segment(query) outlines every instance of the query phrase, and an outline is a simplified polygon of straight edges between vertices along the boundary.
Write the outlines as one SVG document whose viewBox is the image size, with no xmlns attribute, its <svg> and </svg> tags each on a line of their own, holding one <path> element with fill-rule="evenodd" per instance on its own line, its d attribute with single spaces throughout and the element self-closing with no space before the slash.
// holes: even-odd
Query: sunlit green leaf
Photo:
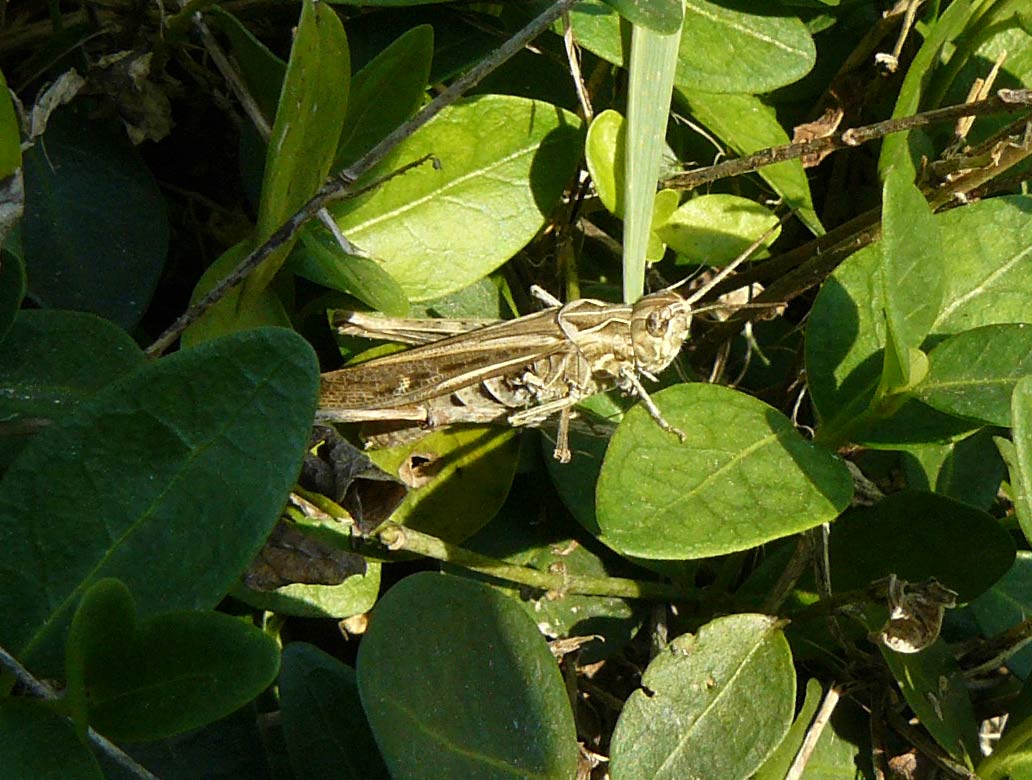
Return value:
<svg viewBox="0 0 1032 780">
<path fill-rule="evenodd" d="M 748 778 L 781 742 L 791 723 L 795 702 L 795 675 L 789 647 L 776 619 L 765 615 L 741 614 L 717 619 L 702 627 L 697 635 L 683 635 L 672 641 L 648 666 L 641 678 L 641 687 L 626 701 L 612 738 L 610 768 L 613 780 L 647 777 L 660 780 L 690 777 L 708 777 L 735 780 Z"/>
<path fill-rule="evenodd" d="M 667 422 L 685 432 L 685 441 L 659 427 L 640 404 L 630 410 L 618 428 L 607 451 L 597 489 L 598 520 L 606 543 L 626 554 L 647 558 L 690 559 L 743 550 L 832 520 L 849 502 L 853 484 L 843 464 L 831 453 L 805 440 L 786 417 L 758 400 L 724 387 L 699 383 L 672 387 L 655 394 L 654 400 Z"/>
</svg>

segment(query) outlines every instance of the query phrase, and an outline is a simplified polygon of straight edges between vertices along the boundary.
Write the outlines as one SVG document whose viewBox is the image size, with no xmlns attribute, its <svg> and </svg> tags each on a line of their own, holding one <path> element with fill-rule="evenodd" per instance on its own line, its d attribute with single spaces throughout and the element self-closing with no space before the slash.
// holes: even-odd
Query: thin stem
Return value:
<svg viewBox="0 0 1032 780">
<path fill-rule="evenodd" d="M 389 549 L 414 553 L 496 578 L 546 591 L 569 595 L 592 595 L 622 598 L 683 602 L 697 600 L 697 595 L 670 584 L 615 577 L 592 577 L 548 572 L 511 564 L 466 550 L 435 537 L 389 522 L 375 533 L 376 538 Z"/>
</svg>

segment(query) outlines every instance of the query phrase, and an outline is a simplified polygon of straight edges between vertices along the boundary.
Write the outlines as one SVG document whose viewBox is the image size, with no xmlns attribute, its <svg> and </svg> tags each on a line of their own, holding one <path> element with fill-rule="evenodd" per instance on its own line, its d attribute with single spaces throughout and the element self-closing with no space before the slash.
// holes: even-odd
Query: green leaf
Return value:
<svg viewBox="0 0 1032 780">
<path fill-rule="evenodd" d="M 647 558 L 692 559 L 743 550 L 830 521 L 847 506 L 853 491 L 848 471 L 832 453 L 805 441 L 786 417 L 760 401 L 724 387 L 699 383 L 673 386 L 652 396 L 667 421 L 687 434 L 684 442 L 659 427 L 640 404 L 629 411 L 612 438 L 597 486 L 598 519 L 605 543 L 626 554 Z"/>
<path fill-rule="evenodd" d="M 291 327 L 290 319 L 280 299 L 273 288 L 267 287 L 245 305 L 242 298 L 242 288 L 238 286 L 232 289 L 186 329 L 181 338 L 181 346 L 191 347 L 219 337 L 264 326 Z M 238 265 L 249 253 L 253 247 L 249 241 L 243 241 L 229 248 L 202 274 L 191 295 L 191 304 L 197 303 Z"/>
<path fill-rule="evenodd" d="M 334 159 L 347 107 L 350 78 L 350 58 L 347 41 L 341 22 L 330 6 L 312 0 L 305 0 L 286 71 L 267 152 L 261 200 L 258 211 L 257 241 L 264 241 L 317 192 L 324 182 Z M 265 260 L 244 282 L 240 304 L 246 309 L 268 285 L 290 251 L 288 244 Z"/>
<path fill-rule="evenodd" d="M 985 591 L 1009 569 L 1014 560 L 1014 543 L 1009 535 L 991 515 L 937 494 L 908 490 L 892 494 L 873 506 L 851 509 L 832 526 L 829 549 L 833 582 L 836 591 L 857 589 L 892 574 L 912 583 L 932 577 L 957 592 L 959 602 L 969 601 Z"/>
<path fill-rule="evenodd" d="M 71 722 L 40 702 L 20 697 L 0 699 L 0 776 L 14 780 L 33 778 L 60 778 L 64 780 L 103 780 L 104 776 L 91 750 L 79 739 Z"/>
<path fill-rule="evenodd" d="M 766 760 L 753 776 L 754 780 L 783 780 L 802 744 L 824 695 L 821 683 L 812 677 L 806 682 L 805 697 L 799 712 L 784 738 L 773 753 Z"/>
<path fill-rule="evenodd" d="M 91 725 L 111 739 L 129 742 L 155 740 L 203 726 L 232 713 L 266 689 L 275 679 L 279 666 L 279 651 L 275 640 L 256 627 L 224 613 L 186 610 L 161 614 L 140 620 L 133 630 L 123 632 L 118 643 L 110 642 L 100 651 L 87 656 L 86 679 L 88 685 Z"/>
<path fill-rule="evenodd" d="M 705 0 L 687 0 L 675 76 L 675 85 L 712 93 L 765 93 L 799 80 L 813 68 L 816 57 L 814 43 L 804 24 L 797 17 L 749 13 Z M 619 14 L 598 0 L 577 3 L 570 13 L 578 43 L 605 60 L 622 67 L 628 66 L 630 49 Z"/>
<path fill-rule="evenodd" d="M 732 261 L 778 222 L 777 217 L 763 205 L 739 196 L 727 194 L 713 194 L 695 197 L 680 206 L 657 231 L 660 237 L 680 255 L 679 262 L 688 262 L 703 265 L 722 266 Z M 780 230 L 764 242 L 769 246 L 775 241 Z"/>
<path fill-rule="evenodd" d="M 408 30 L 380 52 L 353 76 L 348 102 L 348 108 L 333 167 L 336 171 L 355 161 L 415 112 L 424 100 L 430 76 L 434 39 L 432 26 L 424 24 Z"/>
<path fill-rule="evenodd" d="M 502 505 L 509 491 L 518 461 L 518 442 L 513 431 L 489 426 L 461 426 L 434 432 L 411 443 L 369 452 L 374 463 L 389 474 L 398 475 L 410 488 L 407 497 L 391 516 L 391 521 L 452 542 L 462 541 L 488 523 Z"/>
<path fill-rule="evenodd" d="M 454 577 L 423 572 L 408 577 L 388 591 L 376 608 L 359 650 L 357 672 L 361 700 L 393 780 L 423 780 L 428 777 L 510 780 L 514 777 L 567 780 L 576 774 L 578 750 L 570 705 L 558 667 L 532 620 L 515 602 L 485 585 Z"/>
<path fill-rule="evenodd" d="M 883 200 L 881 255 L 882 292 L 885 310 L 887 339 L 881 387 L 888 391 L 911 386 L 920 380 L 911 369 L 910 353 L 921 345 L 940 314 L 944 288 L 944 281 L 939 262 L 942 252 L 938 225 L 923 195 L 904 171 L 892 168 L 885 180 Z"/>
<path fill-rule="evenodd" d="M 937 421 L 921 430 L 914 417 L 906 418 L 907 407 L 877 428 L 857 429 L 855 421 L 869 408 L 879 383 L 883 358 L 880 353 L 886 342 L 883 295 L 879 273 L 881 249 L 876 245 L 860 250 L 842 263 L 824 284 L 815 301 L 807 324 L 805 352 L 809 389 L 820 420 L 818 440 L 841 441 L 842 432 L 855 443 L 894 445 L 901 441 L 943 441 L 966 428 L 948 416 L 938 415 L 948 428 Z M 940 313 L 929 332 L 937 339 L 984 325 L 1032 321 L 1032 237 L 1027 230 L 1030 206 L 1025 197 L 1000 197 L 936 215 L 943 246 L 950 248 L 937 259 L 944 289 Z M 925 419 L 936 413 L 923 406 Z"/>
<path fill-rule="evenodd" d="M 0 180 L 6 179 L 17 171 L 22 165 L 21 138 L 19 123 L 4 74 L 0 73 Z"/>
<path fill-rule="evenodd" d="M 142 616 L 170 608 L 214 607 L 260 547 L 275 522 L 294 482 L 309 435 L 318 384 L 316 360 L 309 346 L 295 333 L 274 328 L 232 335 L 151 363 L 98 393 L 33 439 L 0 481 L 0 577 L 6 585 L 0 594 L 0 643 L 30 665 L 53 670 L 74 607 L 82 590 L 103 577 L 116 576 L 129 586 Z"/>
<path fill-rule="evenodd" d="M 646 252 L 646 260 L 650 263 L 658 262 L 663 259 L 667 246 L 657 232 L 657 228 L 666 223 L 678 207 L 680 200 L 680 193 L 670 189 L 663 189 L 656 192 L 650 222 L 650 232 Z"/>
<path fill-rule="evenodd" d="M 368 177 L 374 179 L 431 153 L 440 161 L 440 170 L 426 164 L 388 181 L 366 196 L 331 207 L 344 234 L 379 263 L 397 281 L 412 301 L 426 301 L 468 286 L 500 266 L 533 238 L 558 200 L 575 169 L 583 149 L 578 119 L 571 113 L 546 103 L 508 96 L 483 95 L 452 105 L 399 145 Z"/>
<path fill-rule="evenodd" d="M 624 170 L 623 291 L 623 301 L 634 302 L 643 295 L 645 270 L 652 232 L 656 195 L 656 189 L 670 108 L 673 81 L 679 43 L 679 29 L 663 34 L 637 24 L 632 31 L 632 48 L 628 77 L 627 116 L 625 139 Z"/>
<path fill-rule="evenodd" d="M 967 0 L 955 0 L 930 27 L 918 52 L 911 61 L 893 109 L 892 118 L 899 118 L 912 115 L 921 109 L 921 101 L 933 70 L 939 62 L 944 50 L 965 28 L 973 12 L 972 4 Z M 893 165 L 908 173 L 912 181 L 915 177 L 917 164 L 919 158 L 911 148 L 913 141 L 912 130 L 888 135 L 883 141 L 878 164 L 883 179 Z"/>
<path fill-rule="evenodd" d="M 219 6 L 213 4 L 206 11 L 222 30 L 229 40 L 233 56 L 239 68 L 249 92 L 254 97 L 267 122 L 274 117 L 287 67 L 285 63 L 256 38 L 235 16 Z"/>
<path fill-rule="evenodd" d="M 617 10 L 623 18 L 632 24 L 647 28 L 661 34 L 668 34 L 679 33 L 684 16 L 684 7 L 683 0 L 605 0 L 606 4 Z"/>
<path fill-rule="evenodd" d="M 991 637 L 1017 625 L 1032 614 L 1032 552 L 1019 549 L 1011 569 L 989 589 L 970 604 L 971 610 L 983 634 L 987 637 Z M 1032 647 L 1026 647 L 1006 658 L 1005 665 L 1021 679 L 1028 679 L 1032 671 Z"/>
<path fill-rule="evenodd" d="M 997 439 L 996 444 L 1008 467 L 1011 485 L 1013 490 L 1015 514 L 1027 541 L 1032 538 L 1032 378 L 1024 377 L 1016 383 L 1012 398 L 1012 442 L 1002 439 Z"/>
<path fill-rule="evenodd" d="M 1032 373 L 1032 324 L 1002 324 L 986 326 L 965 331 L 943 341 L 929 354 L 930 366 L 928 375 L 915 391 L 922 401 L 943 412 L 987 424 L 1007 427 L 1011 426 L 1011 400 L 1016 382 Z"/>
<path fill-rule="evenodd" d="M 625 186 L 626 124 L 622 115 L 616 110 L 608 109 L 595 116 L 588 129 L 585 144 L 586 164 L 601 203 L 610 213 L 622 218 L 624 211 Z"/>
<path fill-rule="evenodd" d="M 55 111 L 42 138 L 24 156 L 26 210 L 21 226 L 30 299 L 43 307 L 89 311 L 108 318 L 127 329 L 134 327 L 149 304 L 164 266 L 169 238 L 169 229 L 163 200 L 156 181 L 127 140 L 124 131 L 91 116 L 79 103 Z"/>
<path fill-rule="evenodd" d="M 981 754 L 978 748 L 978 727 L 965 680 L 948 645 L 940 639 L 918 653 L 897 653 L 880 644 L 880 650 L 905 699 L 928 732 L 949 755 L 970 767 L 972 758 Z"/>
<path fill-rule="evenodd" d="M 295 641 L 284 649 L 279 681 L 280 709 L 285 737 L 295 775 L 313 780 L 385 780 L 389 777 L 362 709 L 354 670 L 314 646 Z"/>
<path fill-rule="evenodd" d="M 776 618 L 755 614 L 740 614 L 716 619 L 702 627 L 696 635 L 683 635 L 672 641 L 649 665 L 642 677 L 641 686 L 626 702 L 612 737 L 610 767 L 613 780 L 649 777 L 658 780 L 692 777 L 737 780 L 747 778 L 761 765 L 783 739 L 791 723 L 795 701 L 795 676 L 790 650 Z"/>
<path fill-rule="evenodd" d="M 875 777 L 870 765 L 870 713 L 848 700 L 840 699 L 829 724 L 824 728 L 813 751 L 808 758 L 801 780 L 856 780 L 860 777 Z"/>
<path fill-rule="evenodd" d="M 298 583 L 283 586 L 271 591 L 258 591 L 249 589 L 242 582 L 235 583 L 229 592 L 233 597 L 257 609 L 289 616 L 309 618 L 332 618 L 339 619 L 365 613 L 373 607 L 379 593 L 381 578 L 381 563 L 367 560 L 365 575 L 352 575 L 338 585 L 317 585 Z"/>
<path fill-rule="evenodd" d="M 409 303 L 404 291 L 398 283 L 374 260 L 344 253 L 340 246 L 326 228 L 309 224 L 301 233 L 302 240 L 292 254 L 289 262 L 291 270 L 300 276 L 323 286 L 351 294 L 374 309 L 392 316 L 405 317 L 409 312 Z"/>
<path fill-rule="evenodd" d="M 688 105 L 690 113 L 714 133 L 734 151 L 743 156 L 765 148 L 788 143 L 790 139 L 778 121 L 775 112 L 757 97 L 749 94 L 715 94 L 702 92 L 691 84 L 678 88 L 677 92 Z M 760 168 L 758 174 L 783 198 L 788 206 L 795 210 L 800 220 L 817 236 L 825 233 L 814 209 L 807 176 L 799 160 L 791 160 Z"/>
<path fill-rule="evenodd" d="M 14 322 L 17 315 L 26 291 L 26 281 L 24 265 L 20 257 L 7 251 L 0 256 L 0 344 L 6 338 Z M 0 371 L 4 363 L 0 360 Z"/>
<path fill-rule="evenodd" d="M 976 768 L 976 775 L 983 780 L 1010 780 L 1027 777 L 1032 770 L 1032 719 L 1027 715 L 1032 701 L 1032 685 L 1026 681 L 1017 699 L 1012 706 L 1002 738 L 994 746 L 993 752 L 979 763 Z"/>
</svg>

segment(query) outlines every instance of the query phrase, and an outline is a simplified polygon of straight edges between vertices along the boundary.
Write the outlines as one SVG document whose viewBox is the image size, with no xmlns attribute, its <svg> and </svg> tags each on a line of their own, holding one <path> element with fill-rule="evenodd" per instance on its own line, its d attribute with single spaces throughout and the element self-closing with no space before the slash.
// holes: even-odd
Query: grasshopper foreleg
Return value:
<svg viewBox="0 0 1032 780">
<path fill-rule="evenodd" d="M 665 420 L 657 406 L 640 381 L 632 368 L 625 366 L 621 368 L 621 376 L 631 387 L 655 422 L 664 430 L 676 435 L 683 443 L 686 438 L 686 433 L 671 425 Z"/>
</svg>

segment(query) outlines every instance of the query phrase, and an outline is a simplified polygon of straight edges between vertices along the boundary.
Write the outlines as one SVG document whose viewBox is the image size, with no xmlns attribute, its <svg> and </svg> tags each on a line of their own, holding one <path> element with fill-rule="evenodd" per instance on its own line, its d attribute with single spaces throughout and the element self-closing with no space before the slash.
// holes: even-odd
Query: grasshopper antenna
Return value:
<svg viewBox="0 0 1032 780">
<path fill-rule="evenodd" d="M 777 223 L 767 230 L 730 263 L 722 269 L 706 284 L 684 301 L 690 311 L 691 305 L 703 297 L 732 273 L 782 227 L 795 212 L 792 210 L 779 219 Z M 687 282 L 688 278 L 670 286 L 667 290 L 672 290 Z"/>
</svg>

